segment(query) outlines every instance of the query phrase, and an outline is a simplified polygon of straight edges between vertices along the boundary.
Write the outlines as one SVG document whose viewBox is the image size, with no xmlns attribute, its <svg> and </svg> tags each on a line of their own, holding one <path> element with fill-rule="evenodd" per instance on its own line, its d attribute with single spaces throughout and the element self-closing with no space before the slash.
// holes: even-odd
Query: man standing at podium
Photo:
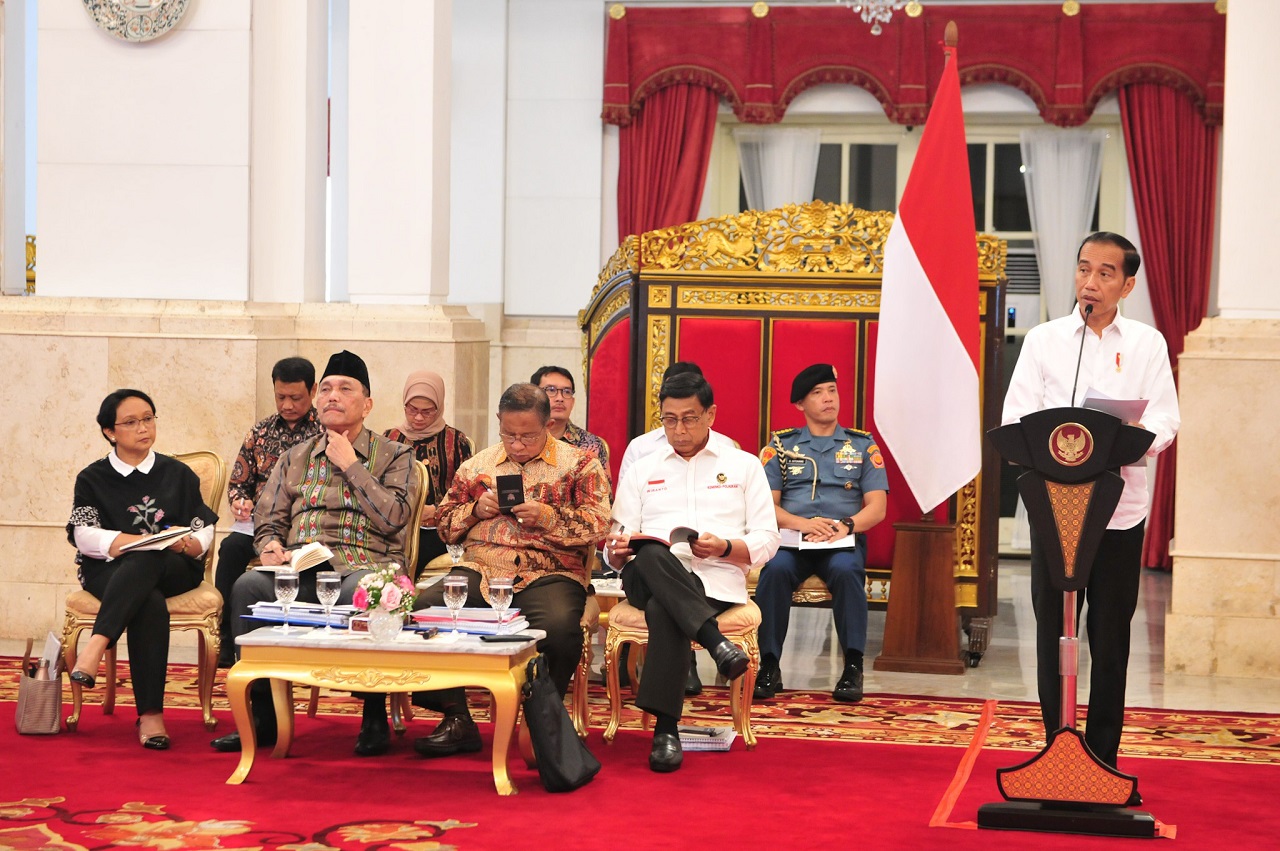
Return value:
<svg viewBox="0 0 1280 851">
<path fill-rule="evenodd" d="M 1091 389 L 1115 399 L 1148 400 L 1140 421 L 1132 423 L 1156 434 L 1147 456 L 1152 456 L 1172 444 L 1181 420 L 1165 339 L 1152 326 L 1120 316 L 1117 305 L 1134 289 L 1140 258 L 1135 246 L 1119 234 L 1100 232 L 1087 237 L 1079 248 L 1075 276 L 1076 307 L 1069 315 L 1037 326 L 1028 332 L 1005 399 L 1002 422 L 1008 425 L 1035 411 L 1072 405 Z M 1123 467 L 1124 490 L 1093 561 L 1088 584 L 1077 600 L 1089 602 L 1086 625 L 1092 665 L 1085 741 L 1100 760 L 1115 768 L 1123 724 L 1131 622 L 1138 596 L 1144 528 L 1149 502 L 1145 463 Z M 1031 576 L 1033 605 L 1037 621 L 1038 690 L 1047 734 L 1061 726 L 1059 644 L 1063 629 L 1063 592 L 1052 586 L 1045 557 L 1033 528 L 1031 538 Z"/>
</svg>

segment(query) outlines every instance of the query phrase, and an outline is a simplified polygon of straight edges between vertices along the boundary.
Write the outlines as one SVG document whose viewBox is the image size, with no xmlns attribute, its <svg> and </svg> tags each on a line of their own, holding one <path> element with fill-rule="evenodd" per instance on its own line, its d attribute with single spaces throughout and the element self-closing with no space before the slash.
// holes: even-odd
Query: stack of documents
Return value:
<svg viewBox="0 0 1280 851">
<path fill-rule="evenodd" d="M 288 623 L 292 625 L 309 625 L 324 626 L 326 622 L 323 605 L 308 603 L 290 603 Z M 285 623 L 283 606 L 278 602 L 266 601 L 252 604 L 250 614 L 245 617 L 276 623 Z M 356 607 L 349 605 L 337 605 L 332 607 L 328 623 L 336 628 L 347 628 L 351 617 L 362 613 Z"/>
<path fill-rule="evenodd" d="M 681 725 L 678 729 L 681 746 L 684 751 L 728 751 L 737 734 L 733 727 L 700 727 Z"/>
<path fill-rule="evenodd" d="M 477 608 L 464 608 L 458 611 L 457 628 L 459 632 L 480 635 L 506 635 L 521 632 L 530 627 L 527 619 L 521 614 L 519 609 L 510 609 L 501 613 L 493 609 Z M 411 616 L 417 625 L 438 627 L 441 631 L 452 630 L 454 622 L 447 607 L 437 606 L 414 612 Z"/>
</svg>

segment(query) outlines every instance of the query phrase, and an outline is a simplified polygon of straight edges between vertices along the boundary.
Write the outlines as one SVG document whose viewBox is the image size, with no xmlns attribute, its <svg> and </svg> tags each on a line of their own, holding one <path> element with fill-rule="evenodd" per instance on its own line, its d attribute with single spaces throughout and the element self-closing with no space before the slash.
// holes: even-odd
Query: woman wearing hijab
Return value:
<svg viewBox="0 0 1280 851">
<path fill-rule="evenodd" d="M 170 633 L 166 599 L 197 587 L 204 575 L 203 555 L 212 543 L 217 515 L 203 503 L 198 476 L 180 461 L 154 452 L 158 421 L 151 397 L 139 390 L 119 389 L 103 399 L 96 421 L 103 435 L 113 447 L 111 454 L 81 470 L 75 482 L 73 509 L 67 528 L 68 538 L 76 548 L 81 586 L 101 601 L 91 637 L 79 654 L 69 677 L 83 687 L 94 688 L 101 658 L 126 630 L 138 722 L 137 735 L 144 749 L 168 750 L 170 743 L 162 716 Z M 131 550 L 126 547 L 171 526 L 189 529 L 159 549 Z"/>
<path fill-rule="evenodd" d="M 446 424 L 444 416 L 445 386 L 442 377 L 432 371 L 420 370 L 410 374 L 406 381 L 403 394 L 405 419 L 399 427 L 386 430 L 385 437 L 412 447 L 417 459 L 423 462 L 428 471 L 427 484 L 428 489 L 421 523 L 418 562 L 413 571 L 414 579 L 430 560 L 446 552 L 446 547 L 436 531 L 436 508 L 446 493 L 458 467 L 472 455 L 472 445 L 464 433 Z"/>
</svg>

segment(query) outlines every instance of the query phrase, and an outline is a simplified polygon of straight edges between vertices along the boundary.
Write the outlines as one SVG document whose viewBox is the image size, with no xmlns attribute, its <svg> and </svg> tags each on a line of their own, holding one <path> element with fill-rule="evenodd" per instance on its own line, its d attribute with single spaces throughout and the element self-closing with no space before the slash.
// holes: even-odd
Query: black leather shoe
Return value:
<svg viewBox="0 0 1280 851">
<path fill-rule="evenodd" d="M 860 665 L 846 664 L 844 671 L 832 694 L 834 700 L 847 703 L 856 703 L 861 701 L 864 695 L 863 688 L 863 671 Z"/>
<path fill-rule="evenodd" d="M 211 747 L 220 752 L 240 752 L 242 748 L 240 734 L 236 732 L 216 738 L 210 742 Z M 273 747 L 276 743 L 276 735 L 273 731 L 269 736 L 258 731 L 257 738 L 257 744 L 258 748 Z"/>
<path fill-rule="evenodd" d="M 721 675 L 731 681 L 743 675 L 749 666 L 749 658 L 743 651 L 727 639 L 725 639 L 714 647 L 708 649 Z"/>
<path fill-rule="evenodd" d="M 695 665 L 691 663 L 684 688 L 684 694 L 687 696 L 696 696 L 702 693 L 703 686 L 700 680 L 698 672 Z"/>
<path fill-rule="evenodd" d="M 443 719 L 432 734 L 414 740 L 414 750 L 421 755 L 427 757 L 439 757 L 448 756 L 458 753 L 468 753 L 481 751 L 482 743 L 477 727 L 469 716 L 459 715 L 449 715 Z"/>
<path fill-rule="evenodd" d="M 388 751 L 390 744 L 390 728 L 385 716 L 365 719 L 360 730 L 354 750 L 355 754 L 359 756 L 376 756 L 384 754 Z"/>
<path fill-rule="evenodd" d="M 1136 786 L 1127 801 L 1125 807 L 1138 807 L 1143 805 L 1143 799 Z"/>
<path fill-rule="evenodd" d="M 780 670 L 778 667 L 762 668 L 757 678 L 753 696 L 755 700 L 764 700 L 773 698 L 783 687 Z"/>
<path fill-rule="evenodd" d="M 682 764 L 683 753 L 678 735 L 669 733 L 659 733 L 654 736 L 652 748 L 649 757 L 649 765 L 652 771 L 663 773 L 668 773 L 677 770 Z"/>
<path fill-rule="evenodd" d="M 92 675 L 77 670 L 73 670 L 68 677 L 71 681 L 80 685 L 84 688 L 93 689 L 97 686 L 95 679 Z"/>
</svg>

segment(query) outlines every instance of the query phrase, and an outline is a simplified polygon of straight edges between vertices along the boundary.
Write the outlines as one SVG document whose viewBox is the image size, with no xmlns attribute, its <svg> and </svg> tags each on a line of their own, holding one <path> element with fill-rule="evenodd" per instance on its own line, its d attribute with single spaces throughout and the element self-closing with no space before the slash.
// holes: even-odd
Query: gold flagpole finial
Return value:
<svg viewBox="0 0 1280 851">
<path fill-rule="evenodd" d="M 957 47 L 958 41 L 958 27 L 954 21 L 949 21 L 945 27 L 944 36 L 944 45 L 948 48 L 953 48 Z"/>
</svg>

